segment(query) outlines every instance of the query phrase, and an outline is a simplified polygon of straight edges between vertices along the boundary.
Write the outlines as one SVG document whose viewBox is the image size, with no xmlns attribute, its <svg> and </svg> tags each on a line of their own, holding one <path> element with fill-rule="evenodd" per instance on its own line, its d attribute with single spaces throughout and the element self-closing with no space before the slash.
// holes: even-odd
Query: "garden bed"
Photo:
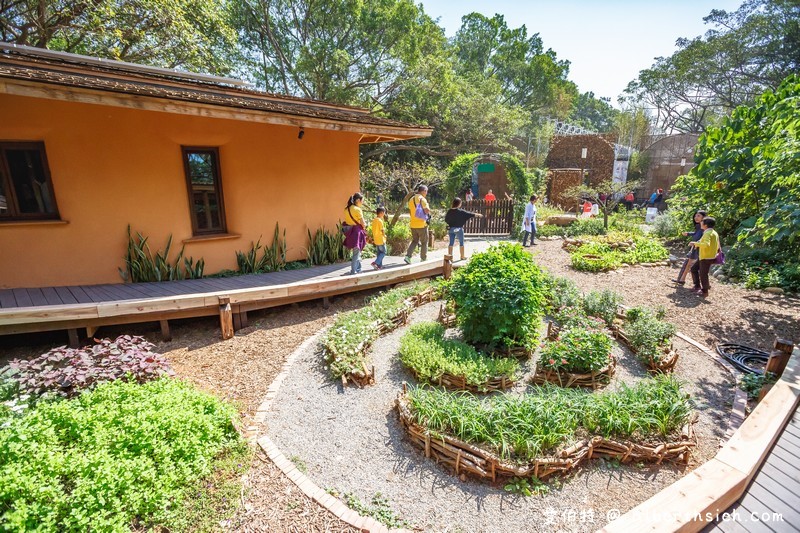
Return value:
<svg viewBox="0 0 800 533">
<path fill-rule="evenodd" d="M 668 373 L 672 372 L 679 358 L 679 353 L 672 343 L 667 346 L 663 347 L 663 354 L 661 358 L 657 360 L 651 357 L 647 359 L 646 363 L 650 372 L 663 373 Z M 616 339 L 633 352 L 637 353 L 624 331 L 616 325 L 612 330 Z"/>
<path fill-rule="evenodd" d="M 464 480 L 467 475 L 496 482 L 499 478 L 536 478 L 542 481 L 553 475 L 567 473 L 592 458 L 616 459 L 621 463 L 636 463 L 649 462 L 660 464 L 665 461 L 687 463 L 693 450 L 698 443 L 693 430 L 694 416 L 683 426 L 674 440 L 658 443 L 638 443 L 627 440 L 619 440 L 597 435 L 582 439 L 550 456 L 535 459 L 522 464 L 515 464 L 482 447 L 468 443 L 453 436 L 430 430 L 414 421 L 408 391 L 397 396 L 396 405 L 399 419 L 413 445 L 423 450 L 426 458 L 432 458 L 439 464 L 443 464 Z"/>
<path fill-rule="evenodd" d="M 596 389 L 604 387 L 610 382 L 615 372 L 617 362 L 616 358 L 612 355 L 608 364 L 599 370 L 585 373 L 575 373 L 560 369 L 548 370 L 540 370 L 538 366 L 531 380 L 534 384 L 541 385 L 546 383 L 550 383 L 564 387 L 582 387 Z"/>
</svg>

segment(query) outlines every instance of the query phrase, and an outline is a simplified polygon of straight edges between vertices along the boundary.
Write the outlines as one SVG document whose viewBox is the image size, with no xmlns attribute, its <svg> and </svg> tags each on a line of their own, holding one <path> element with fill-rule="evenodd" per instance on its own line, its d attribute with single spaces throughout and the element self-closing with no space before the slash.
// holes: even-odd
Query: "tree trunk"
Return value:
<svg viewBox="0 0 800 533">
<path fill-rule="evenodd" d="M 388 225 L 387 230 L 387 234 L 391 230 L 398 221 L 399 217 L 402 213 L 407 207 L 408 202 L 415 193 L 413 192 L 408 192 L 404 197 L 399 206 Z"/>
</svg>

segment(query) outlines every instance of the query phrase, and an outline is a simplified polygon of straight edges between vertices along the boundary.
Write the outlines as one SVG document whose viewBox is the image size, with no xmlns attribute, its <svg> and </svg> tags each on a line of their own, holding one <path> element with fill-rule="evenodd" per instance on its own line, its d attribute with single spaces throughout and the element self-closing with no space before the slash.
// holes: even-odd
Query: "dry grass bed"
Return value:
<svg viewBox="0 0 800 533">
<path fill-rule="evenodd" d="M 677 287 L 669 281 L 677 276 L 678 268 L 664 267 L 629 267 L 605 273 L 589 273 L 573 270 L 570 266 L 569 254 L 561 248 L 561 240 L 550 241 L 540 241 L 538 246 L 532 248 L 535 262 L 556 275 L 573 279 L 583 291 L 610 289 L 623 295 L 627 306 L 664 306 L 667 311 L 666 320 L 676 324 L 680 331 L 713 349 L 717 342 L 731 342 L 744 344 L 763 350 L 770 350 L 776 336 L 800 343 L 800 297 L 776 295 L 721 283 L 712 278 L 710 296 L 704 301 L 690 291 L 691 277 L 685 287 Z"/>
</svg>

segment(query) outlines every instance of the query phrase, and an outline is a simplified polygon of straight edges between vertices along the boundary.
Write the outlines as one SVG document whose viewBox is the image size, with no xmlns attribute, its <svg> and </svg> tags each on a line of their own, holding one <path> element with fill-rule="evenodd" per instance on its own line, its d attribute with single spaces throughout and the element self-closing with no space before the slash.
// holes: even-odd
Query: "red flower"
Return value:
<svg viewBox="0 0 800 533">
<path fill-rule="evenodd" d="M 555 364 L 555 360 L 554 359 L 550 359 L 549 362 L 550 365 L 554 365 Z"/>
</svg>

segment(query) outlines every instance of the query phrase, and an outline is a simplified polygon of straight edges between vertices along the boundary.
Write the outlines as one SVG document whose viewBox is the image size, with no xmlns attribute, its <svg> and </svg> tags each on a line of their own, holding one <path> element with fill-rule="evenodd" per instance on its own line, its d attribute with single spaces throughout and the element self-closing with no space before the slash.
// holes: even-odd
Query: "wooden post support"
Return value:
<svg viewBox="0 0 800 533">
<path fill-rule="evenodd" d="M 80 346 L 78 332 L 78 330 L 74 328 L 67 330 L 69 341 L 69 346 L 72 348 L 79 348 Z"/>
<path fill-rule="evenodd" d="M 794 345 L 789 341 L 777 338 L 774 343 L 774 349 L 772 351 L 765 367 L 765 373 L 768 372 L 775 374 L 779 379 L 786 367 L 793 350 Z"/>
<path fill-rule="evenodd" d="M 159 321 L 160 324 L 162 340 L 166 342 L 171 341 L 172 337 L 170 329 L 168 320 L 164 319 Z"/>
<path fill-rule="evenodd" d="M 241 321 L 241 317 L 239 312 L 238 309 L 239 306 L 235 306 L 232 310 L 233 325 L 234 331 L 238 331 L 242 328 Z"/>
<path fill-rule="evenodd" d="M 239 313 L 240 317 L 241 327 L 244 328 L 248 327 L 248 322 L 247 311 L 240 311 Z"/>
<path fill-rule="evenodd" d="M 435 242 L 435 237 L 433 232 L 430 228 L 429 230 L 428 237 L 429 242 L 428 243 L 428 248 L 433 249 Z"/>
<path fill-rule="evenodd" d="M 224 340 L 232 338 L 234 335 L 233 319 L 232 315 L 233 315 L 229 297 L 219 297 L 219 308 L 222 338 Z"/>
<path fill-rule="evenodd" d="M 449 255 L 445 255 L 443 261 L 443 275 L 444 279 L 450 279 L 452 274 L 453 256 Z"/>
<path fill-rule="evenodd" d="M 324 309 L 328 309 L 330 306 L 330 298 L 328 297 L 323 297 L 322 300 L 322 304 Z"/>
<path fill-rule="evenodd" d="M 86 332 L 87 338 L 91 339 L 94 335 L 98 329 L 98 327 L 96 326 L 87 326 L 86 328 Z"/>
</svg>

